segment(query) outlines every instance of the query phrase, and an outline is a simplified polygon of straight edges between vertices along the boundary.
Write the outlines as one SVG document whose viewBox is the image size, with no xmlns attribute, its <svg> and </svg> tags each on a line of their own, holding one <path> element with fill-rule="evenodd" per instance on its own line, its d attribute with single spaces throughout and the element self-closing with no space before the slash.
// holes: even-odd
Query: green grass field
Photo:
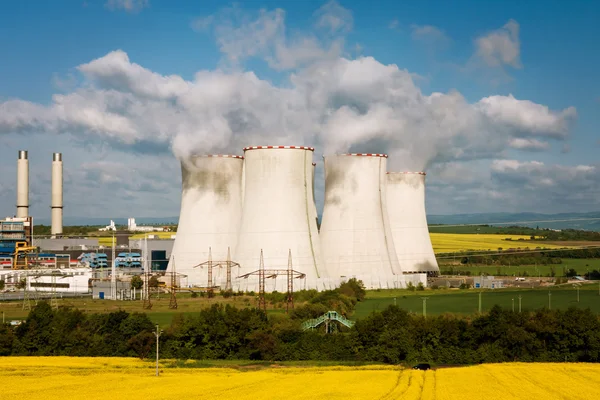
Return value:
<svg viewBox="0 0 600 400">
<path fill-rule="evenodd" d="M 553 268 L 556 276 L 563 276 L 563 269 L 575 269 L 579 275 L 583 275 L 587 272 L 595 269 L 600 271 L 600 259 L 564 259 L 562 264 L 550 265 L 533 265 L 511 266 L 463 265 L 440 265 L 440 271 L 448 272 L 452 268 L 456 271 L 464 272 L 469 271 L 472 276 L 483 274 L 495 276 L 519 276 L 526 272 L 528 276 L 534 277 L 537 276 L 545 277 L 550 276 Z"/>
<path fill-rule="evenodd" d="M 369 291 L 365 300 L 357 304 L 356 311 L 351 319 L 358 319 L 366 316 L 373 311 L 382 310 L 389 306 L 394 304 L 409 311 L 421 314 L 423 310 L 423 301 L 421 297 L 427 297 L 427 315 L 435 315 L 450 313 L 466 315 L 478 313 L 479 290 L 469 289 L 465 290 L 451 289 L 449 290 L 429 290 L 418 292 L 413 292 L 405 290 L 393 290 Z M 589 308 L 596 313 L 600 313 L 600 284 L 588 284 L 580 287 L 580 301 L 577 303 L 577 290 L 571 285 L 540 289 L 499 289 L 482 291 L 482 312 L 488 311 L 496 304 L 507 309 L 512 309 L 512 299 L 514 299 L 515 310 L 518 310 L 518 296 L 522 295 L 522 311 L 548 307 L 548 293 L 551 292 L 551 309 L 565 309 L 572 307 Z"/>
</svg>

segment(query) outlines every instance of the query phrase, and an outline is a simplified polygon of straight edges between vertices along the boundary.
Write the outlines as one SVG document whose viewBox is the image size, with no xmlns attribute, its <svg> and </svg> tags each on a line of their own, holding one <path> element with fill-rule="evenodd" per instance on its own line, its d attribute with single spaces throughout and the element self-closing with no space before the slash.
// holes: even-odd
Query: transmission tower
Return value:
<svg viewBox="0 0 600 400">
<path fill-rule="evenodd" d="M 286 311 L 293 307 L 293 279 L 302 279 L 306 278 L 306 274 L 292 269 L 291 249 L 289 253 L 288 264 L 287 269 L 264 269 L 264 263 L 263 253 L 261 249 L 261 253 L 259 270 L 236 277 L 246 279 L 251 276 L 259 276 L 259 289 L 258 308 L 266 312 L 265 287 L 265 280 L 268 278 L 275 278 L 286 275 L 288 287 Z"/>
<path fill-rule="evenodd" d="M 290 309 L 294 309 L 293 292 L 293 278 L 292 259 L 291 250 L 290 248 L 288 257 L 287 280 L 287 288 L 286 309 L 286 313 L 288 313 Z"/>
<path fill-rule="evenodd" d="M 145 252 L 144 267 L 144 272 L 143 295 L 143 309 L 147 309 L 148 310 L 152 308 L 152 305 L 150 295 L 150 289 L 149 285 L 150 281 L 150 272 L 148 268 L 147 257 L 147 251 Z"/>
<path fill-rule="evenodd" d="M 175 258 L 173 255 L 173 260 L 171 274 L 171 292 L 169 305 L 169 309 L 176 309 L 178 308 L 176 295 L 177 286 L 176 277 L 175 262 Z"/>
<path fill-rule="evenodd" d="M 240 264 L 231 260 L 230 250 L 228 247 L 228 255 L 226 261 L 217 261 L 213 260 L 212 255 L 212 250 L 209 246 L 209 251 L 208 260 L 199 264 L 194 266 L 194 268 L 198 267 L 203 268 L 206 266 L 208 270 L 207 292 L 211 298 L 215 287 L 213 280 L 213 272 L 215 267 L 223 268 L 223 264 L 226 266 L 227 274 L 227 278 L 224 290 L 232 290 L 231 268 L 236 267 L 240 267 Z"/>
<path fill-rule="evenodd" d="M 263 250 L 261 248 L 259 271 L 258 270 L 259 279 L 259 291 L 258 308 L 266 311 L 265 288 L 265 274 L 263 254 Z"/>
<path fill-rule="evenodd" d="M 226 264 L 226 280 L 225 291 L 232 290 L 231 271 L 231 266 L 232 262 L 231 261 L 230 249 L 228 246 L 228 252 Z"/>
<path fill-rule="evenodd" d="M 26 274 L 25 281 L 23 304 L 22 309 L 25 310 L 31 310 L 30 292 L 29 289 L 28 284 L 29 278 Z M 34 302 L 37 304 L 37 301 Z"/>
<path fill-rule="evenodd" d="M 50 304 L 53 309 L 56 310 L 58 309 L 58 304 L 56 288 L 56 275 L 52 273 L 51 280 L 51 295 Z"/>
<path fill-rule="evenodd" d="M 209 296 L 207 297 L 212 297 L 213 289 L 213 282 L 212 277 L 213 269 L 212 254 L 212 250 L 209 246 L 208 265 L 207 263 L 208 271 L 207 292 Z"/>
</svg>

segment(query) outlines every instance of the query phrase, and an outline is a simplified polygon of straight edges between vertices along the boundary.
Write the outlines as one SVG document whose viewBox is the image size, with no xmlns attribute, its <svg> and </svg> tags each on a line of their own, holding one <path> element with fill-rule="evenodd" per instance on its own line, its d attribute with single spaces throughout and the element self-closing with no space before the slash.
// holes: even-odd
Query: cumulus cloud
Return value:
<svg viewBox="0 0 600 400">
<path fill-rule="evenodd" d="M 411 27 L 411 38 L 424 44 L 429 46 L 444 47 L 448 46 L 451 40 L 442 30 L 434 26 L 430 25 L 420 25 L 412 24 Z"/>
<path fill-rule="evenodd" d="M 501 28 L 488 33 L 479 37 L 475 41 L 476 51 L 475 56 L 489 67 L 498 67 L 506 65 L 516 68 L 521 68 L 520 53 L 519 25 L 516 21 L 511 19 Z"/>
<path fill-rule="evenodd" d="M 550 141 L 564 141 L 577 115 L 575 109 L 553 110 L 546 106 L 512 96 L 492 95 L 470 103 L 459 91 L 424 93 L 415 81 L 415 74 L 392 64 L 384 64 L 369 56 L 348 57 L 343 50 L 343 36 L 320 38 L 314 35 L 289 35 L 286 31 L 284 10 L 263 10 L 251 15 L 234 6 L 212 16 L 201 24 L 215 34 L 218 47 L 231 64 L 217 69 L 199 71 L 189 81 L 177 75 L 162 75 L 130 60 L 126 52 L 117 50 L 75 67 L 80 79 L 74 89 L 54 96 L 48 105 L 12 99 L 0 103 L 0 134 L 65 133 L 80 146 L 108 147 L 133 153 L 154 154 L 171 150 L 182 159 L 193 153 L 240 153 L 242 147 L 250 145 L 279 144 L 312 145 L 325 154 L 352 151 L 389 153 L 390 169 L 419 170 L 449 163 L 503 158 L 509 149 L 541 151 L 547 149 Z M 240 62 L 249 58 L 260 58 L 284 76 L 277 85 L 242 68 Z M 89 173 L 79 178 L 109 182 L 115 174 L 109 165 L 90 162 L 78 173 Z M 342 17 L 343 24 L 322 17 L 340 5 L 328 3 L 329 8 L 316 14 L 316 24 L 328 20 L 327 35 L 338 35 L 351 20 Z M 496 178 L 507 175 L 494 169 Z"/>
<path fill-rule="evenodd" d="M 192 23 L 192 28 L 198 31 L 209 31 L 213 33 L 219 49 L 224 56 L 223 65 L 228 67 L 239 68 L 247 58 L 259 57 L 265 60 L 271 68 L 278 71 L 289 70 L 312 63 L 319 60 L 337 58 L 343 51 L 343 35 L 351 29 L 353 21 L 351 12 L 334 1 L 330 1 L 314 13 L 314 23 L 316 27 L 326 29 L 327 35 L 317 36 L 317 32 L 289 34 L 286 30 L 285 21 L 285 11 L 281 9 L 270 10 L 262 9 L 257 12 L 249 12 L 244 10 L 237 5 L 223 9 L 213 15 L 196 18 Z"/>
<path fill-rule="evenodd" d="M 522 212 L 526 210 L 545 213 L 590 211 L 600 207 L 600 165 L 562 165 L 548 164 L 538 161 L 521 161 L 510 159 L 498 159 L 469 162 L 453 162 L 435 165 L 428 171 L 427 184 L 428 188 L 427 199 L 428 209 L 441 214 L 445 213 L 511 212 Z"/>
<path fill-rule="evenodd" d="M 515 149 L 531 151 L 544 151 L 549 149 L 550 145 L 548 142 L 540 141 L 536 139 L 512 138 L 509 142 L 509 146 Z"/>
<path fill-rule="evenodd" d="M 470 104 L 459 92 L 424 94 L 415 83 L 411 74 L 395 65 L 384 65 L 371 57 L 324 59 L 290 73 L 288 83 L 278 86 L 259 78 L 252 72 L 199 71 L 191 82 L 176 76 L 163 76 L 130 61 L 124 52 L 116 51 L 77 67 L 88 83 L 73 92 L 54 96 L 52 104 L 48 106 L 17 100 L 0 103 L 0 132 L 29 132 L 34 131 L 79 133 L 132 149 L 151 145 L 171 147 L 181 157 L 193 152 L 238 151 L 242 146 L 278 142 L 318 145 L 327 153 L 351 150 L 389 152 L 397 167 L 422 169 L 436 162 L 494 157 L 509 146 L 529 150 L 546 146 L 532 137 L 563 139 L 567 134 L 570 121 L 577 116 L 573 108 L 554 111 L 545 106 L 508 96 L 490 96 Z"/>
<path fill-rule="evenodd" d="M 314 14 L 317 19 L 316 23 L 316 27 L 328 29 L 331 33 L 342 32 L 349 32 L 353 26 L 353 17 L 351 11 L 343 7 L 335 0 L 331 0 L 318 9 Z"/>
<path fill-rule="evenodd" d="M 105 7 L 111 10 L 123 10 L 129 13 L 138 13 L 143 9 L 149 6 L 149 0 L 109 0 L 105 3 Z"/>
</svg>

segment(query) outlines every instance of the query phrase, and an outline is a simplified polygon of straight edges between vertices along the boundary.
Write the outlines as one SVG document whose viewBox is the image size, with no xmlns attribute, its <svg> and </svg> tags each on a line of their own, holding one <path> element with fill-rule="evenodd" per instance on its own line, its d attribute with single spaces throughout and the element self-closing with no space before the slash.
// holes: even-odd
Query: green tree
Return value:
<svg viewBox="0 0 600 400">
<path fill-rule="evenodd" d="M 155 275 L 154 275 L 149 279 L 148 286 L 151 288 L 157 288 L 159 285 L 159 281 L 157 276 Z"/>
<path fill-rule="evenodd" d="M 338 289 L 340 293 L 349 297 L 354 298 L 358 301 L 362 301 L 365 299 L 366 293 L 363 282 L 354 278 L 350 278 L 347 282 L 343 282 Z"/>
<path fill-rule="evenodd" d="M 143 286 L 143 281 L 140 276 L 135 275 L 137 276 L 133 276 L 131 280 L 131 288 L 134 289 L 138 290 L 142 288 Z"/>
</svg>

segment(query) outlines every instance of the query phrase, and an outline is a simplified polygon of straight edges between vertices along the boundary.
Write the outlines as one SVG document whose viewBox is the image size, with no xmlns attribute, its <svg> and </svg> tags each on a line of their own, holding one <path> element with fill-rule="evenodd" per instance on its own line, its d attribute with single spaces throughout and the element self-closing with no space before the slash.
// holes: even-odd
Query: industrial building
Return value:
<svg viewBox="0 0 600 400">
<path fill-rule="evenodd" d="M 368 289 L 404 287 L 404 280 L 395 250 L 387 213 L 386 180 L 387 154 L 342 154 L 324 157 L 325 165 L 325 198 L 320 235 L 326 268 L 335 285 L 351 278 L 361 279 Z"/>
<path fill-rule="evenodd" d="M 425 205 L 425 180 L 426 174 L 422 172 L 387 172 L 387 208 L 395 249 L 402 273 L 408 274 L 423 273 L 430 275 L 436 275 L 440 272 L 434 253 L 428 229 Z"/>
<path fill-rule="evenodd" d="M 182 195 L 178 231 L 174 239 L 130 239 L 128 234 L 115 233 L 116 248 L 99 245 L 98 239 L 63 237 L 63 162 L 61 153 L 52 154 L 52 186 L 50 204 L 52 215 L 51 237 L 34 237 L 32 219 L 29 215 L 28 152 L 19 150 L 17 164 L 17 215 L 0 222 L 0 270 L 11 271 L 48 269 L 62 272 L 62 279 L 72 280 L 68 287 L 82 287 L 80 275 L 106 279 L 113 264 L 121 275 L 145 270 L 175 272 L 180 286 L 256 291 L 262 286 L 266 292 L 306 289 L 330 289 L 351 278 L 361 279 L 368 289 L 403 288 L 409 282 L 426 284 L 426 276 L 437 275 L 439 271 L 429 237 L 425 208 L 425 172 L 388 173 L 386 154 L 345 154 L 325 156 L 325 200 L 320 231 L 314 190 L 316 165 L 313 161 L 314 148 L 303 146 L 254 146 L 244 148 L 244 156 L 228 155 L 196 155 L 181 161 Z M 28 278 L 35 284 L 46 285 L 44 274 L 37 273 L 38 278 Z M 141 228 L 130 218 L 129 229 Z M 73 268 L 84 268 L 85 274 L 75 274 Z M 112 222 L 106 229 L 117 229 Z"/>
</svg>

